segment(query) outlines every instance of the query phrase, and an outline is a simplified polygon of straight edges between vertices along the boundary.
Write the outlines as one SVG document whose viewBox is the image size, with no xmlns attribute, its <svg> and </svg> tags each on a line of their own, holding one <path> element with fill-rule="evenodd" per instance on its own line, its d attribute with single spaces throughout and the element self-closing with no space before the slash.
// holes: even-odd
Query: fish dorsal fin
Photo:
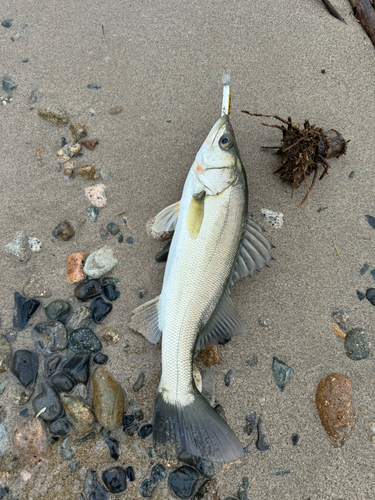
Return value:
<svg viewBox="0 0 375 500">
<path fill-rule="evenodd" d="M 196 238 L 198 235 L 202 224 L 204 213 L 204 204 L 206 192 L 202 191 L 192 196 L 188 212 L 187 219 L 187 224 L 188 230 L 192 238 Z"/>
<path fill-rule="evenodd" d="M 229 289 L 227 288 L 223 296 L 207 324 L 197 338 L 195 348 L 197 352 L 209 346 L 224 340 L 243 333 L 246 331 L 246 326 L 238 313 L 234 307 L 229 294 Z"/>
<path fill-rule="evenodd" d="M 258 271 L 263 267 L 269 267 L 268 262 L 274 259 L 268 251 L 274 247 L 263 234 L 264 230 L 254 222 L 251 220 L 251 216 L 249 213 L 246 217 L 242 240 L 237 255 L 236 260 L 230 280 L 230 286 L 244 277 L 250 276 L 254 271 Z"/>
<path fill-rule="evenodd" d="M 163 209 L 156 217 L 152 228 L 156 233 L 167 231 L 174 231 L 175 229 L 179 213 L 180 206 L 180 202 L 178 202 Z"/>
<path fill-rule="evenodd" d="M 144 335 L 144 337 L 152 343 L 155 344 L 160 340 L 161 335 L 161 331 L 159 327 L 159 295 L 153 299 L 143 304 L 132 312 L 131 320 L 128 326 L 133 330 Z"/>
</svg>

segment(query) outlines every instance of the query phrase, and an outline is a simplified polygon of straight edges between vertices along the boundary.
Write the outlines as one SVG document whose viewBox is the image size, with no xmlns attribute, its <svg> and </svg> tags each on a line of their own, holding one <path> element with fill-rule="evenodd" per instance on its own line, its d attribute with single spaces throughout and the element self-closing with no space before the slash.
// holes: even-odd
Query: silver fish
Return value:
<svg viewBox="0 0 375 500">
<path fill-rule="evenodd" d="M 153 228 L 155 232 L 174 231 L 160 296 L 142 305 L 134 311 L 130 325 L 132 329 L 141 333 L 152 343 L 157 343 L 162 335 L 162 375 L 155 399 L 153 437 L 154 449 L 159 456 L 169 460 L 189 456 L 201 457 L 217 462 L 231 462 L 243 457 L 243 447 L 234 433 L 222 418 L 211 407 L 195 386 L 192 374 L 193 357 L 195 352 L 220 341 L 245 332 L 246 326 L 233 306 L 230 296 L 230 289 L 236 281 L 267 265 L 272 258 L 268 251 L 273 247 L 264 236 L 261 228 L 252 221 L 247 211 L 248 192 L 246 174 L 241 161 L 234 134 L 228 115 L 224 113 L 215 124 L 202 145 L 188 174 L 180 201 L 168 207 L 157 215 Z"/>
</svg>

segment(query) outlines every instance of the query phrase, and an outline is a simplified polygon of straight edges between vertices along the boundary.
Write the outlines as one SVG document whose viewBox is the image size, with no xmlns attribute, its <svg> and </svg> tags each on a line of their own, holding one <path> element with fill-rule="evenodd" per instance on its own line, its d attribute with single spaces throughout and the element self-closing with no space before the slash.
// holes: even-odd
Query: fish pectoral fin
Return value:
<svg viewBox="0 0 375 500">
<path fill-rule="evenodd" d="M 246 325 L 234 307 L 229 294 L 229 289 L 227 289 L 212 315 L 209 321 L 197 338 L 195 348 L 197 352 L 209 346 L 243 333 L 246 331 Z"/>
<path fill-rule="evenodd" d="M 274 259 L 269 252 L 274 247 L 263 234 L 264 230 L 262 228 L 252 221 L 250 213 L 246 217 L 243 235 L 239 248 L 230 281 L 230 286 L 244 277 L 251 277 L 251 275 L 254 271 L 258 271 L 263 267 L 269 267 L 268 262 Z"/>
<path fill-rule="evenodd" d="M 204 202 L 206 194 L 205 190 L 193 195 L 191 200 L 187 216 L 187 225 L 190 235 L 195 239 L 198 235 L 202 224 L 204 213 Z"/>
<path fill-rule="evenodd" d="M 156 216 L 155 221 L 151 229 L 157 233 L 167 231 L 174 231 L 177 223 L 180 207 L 180 202 L 178 202 L 169 206 L 164 209 Z"/>
<path fill-rule="evenodd" d="M 144 335 L 144 337 L 152 343 L 155 344 L 161 339 L 161 331 L 159 327 L 159 296 L 143 304 L 132 312 L 131 320 L 128 326 L 133 330 Z"/>
</svg>

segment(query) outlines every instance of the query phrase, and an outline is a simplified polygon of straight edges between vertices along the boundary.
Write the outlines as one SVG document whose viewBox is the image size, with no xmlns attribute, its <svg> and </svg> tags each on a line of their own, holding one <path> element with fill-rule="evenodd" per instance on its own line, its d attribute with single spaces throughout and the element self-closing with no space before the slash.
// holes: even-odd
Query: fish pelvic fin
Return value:
<svg viewBox="0 0 375 500">
<path fill-rule="evenodd" d="M 144 337 L 152 343 L 155 344 L 161 339 L 161 331 L 159 327 L 159 295 L 153 299 L 143 304 L 132 312 L 131 320 L 128 326 L 133 330 L 144 335 Z"/>
<path fill-rule="evenodd" d="M 153 446 L 157 455 L 167 460 L 174 460 L 182 455 L 190 455 L 221 463 L 228 463 L 242 458 L 244 454 L 242 445 L 235 434 L 222 418 L 218 415 L 195 387 L 193 400 L 190 404 L 184 405 L 168 401 L 164 398 L 163 392 L 158 391 L 155 399 L 153 429 Z"/>
<path fill-rule="evenodd" d="M 180 202 L 178 202 L 169 206 L 164 209 L 156 216 L 155 221 L 152 227 L 152 230 L 157 233 L 174 231 L 177 223 L 180 207 Z"/>
</svg>

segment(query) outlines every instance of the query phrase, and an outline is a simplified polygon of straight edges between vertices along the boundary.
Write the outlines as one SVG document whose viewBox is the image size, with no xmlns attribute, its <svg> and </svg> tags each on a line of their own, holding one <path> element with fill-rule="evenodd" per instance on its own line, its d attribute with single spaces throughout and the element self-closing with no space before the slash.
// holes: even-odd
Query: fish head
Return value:
<svg viewBox="0 0 375 500">
<path fill-rule="evenodd" d="M 242 165 L 239 154 L 233 129 L 228 117 L 225 113 L 219 119 L 212 128 L 197 154 L 195 161 L 192 166 L 192 170 L 199 184 L 202 184 L 207 194 L 215 195 L 219 194 L 235 182 L 240 171 L 242 171 Z"/>
</svg>

